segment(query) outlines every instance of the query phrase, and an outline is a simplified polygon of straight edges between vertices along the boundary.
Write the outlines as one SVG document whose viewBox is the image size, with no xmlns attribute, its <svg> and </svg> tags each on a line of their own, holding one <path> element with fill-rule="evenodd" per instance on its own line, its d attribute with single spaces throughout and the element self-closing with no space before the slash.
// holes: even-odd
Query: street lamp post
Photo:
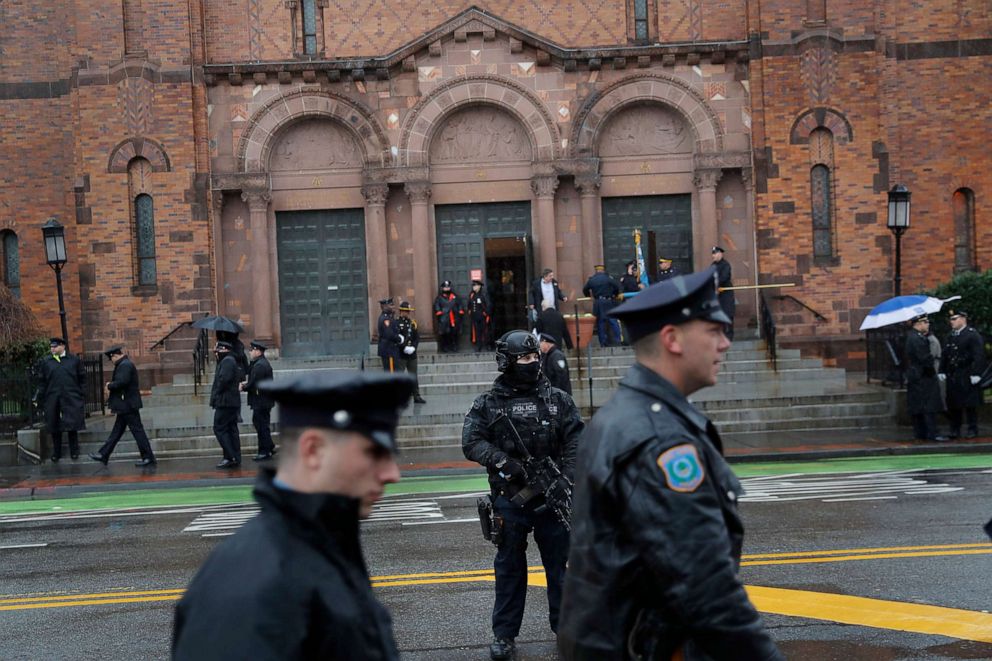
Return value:
<svg viewBox="0 0 992 661">
<path fill-rule="evenodd" d="M 887 226 L 895 237 L 895 253 L 894 296 L 901 296 L 901 236 L 908 230 L 910 223 L 911 194 L 905 186 L 897 183 L 888 193 L 888 207 Z"/>
<path fill-rule="evenodd" d="M 68 334 L 61 273 L 62 269 L 67 261 L 64 228 L 55 218 L 50 218 L 42 227 L 45 246 L 47 264 L 53 269 L 56 275 L 58 301 L 62 335 L 63 339 L 68 343 Z"/>
</svg>

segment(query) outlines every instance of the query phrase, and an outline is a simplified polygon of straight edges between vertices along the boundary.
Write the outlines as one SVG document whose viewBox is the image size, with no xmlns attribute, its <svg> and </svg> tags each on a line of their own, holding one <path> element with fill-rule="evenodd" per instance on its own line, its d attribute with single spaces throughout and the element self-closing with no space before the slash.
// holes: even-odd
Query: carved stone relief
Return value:
<svg viewBox="0 0 992 661">
<path fill-rule="evenodd" d="M 657 105 L 642 105 L 623 110 L 607 124 L 600 137 L 599 152 L 601 156 L 632 156 L 652 154 L 671 154 L 690 153 L 693 148 L 693 136 L 683 119 L 677 113 Z"/>
<path fill-rule="evenodd" d="M 431 163 L 472 163 L 502 161 L 526 161 L 532 159 L 532 150 L 525 130 L 513 116 L 494 108 L 470 108 L 453 113 L 437 133 L 431 143 L 430 158 Z"/>
<path fill-rule="evenodd" d="M 360 150 L 354 139 L 347 131 L 332 121 L 318 120 L 309 120 L 290 126 L 279 139 L 271 153 L 269 167 L 272 172 L 329 169 L 361 168 L 363 164 Z"/>
</svg>

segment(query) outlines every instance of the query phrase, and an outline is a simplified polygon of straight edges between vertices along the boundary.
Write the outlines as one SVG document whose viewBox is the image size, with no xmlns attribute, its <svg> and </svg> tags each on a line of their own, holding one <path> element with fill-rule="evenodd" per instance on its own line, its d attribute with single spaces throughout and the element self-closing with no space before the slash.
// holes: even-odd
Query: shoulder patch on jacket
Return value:
<svg viewBox="0 0 992 661">
<path fill-rule="evenodd" d="M 664 474 L 667 487 L 676 492 L 689 493 L 694 492 L 704 480 L 705 474 L 695 446 L 691 444 L 685 443 L 671 448 L 660 455 L 656 461 Z"/>
</svg>

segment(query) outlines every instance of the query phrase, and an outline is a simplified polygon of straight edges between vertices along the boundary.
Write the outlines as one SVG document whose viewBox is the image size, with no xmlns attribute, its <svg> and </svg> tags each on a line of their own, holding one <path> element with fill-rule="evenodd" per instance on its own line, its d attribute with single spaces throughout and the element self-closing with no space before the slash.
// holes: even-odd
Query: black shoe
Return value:
<svg viewBox="0 0 992 661">
<path fill-rule="evenodd" d="M 80 455 L 79 454 L 78 452 L 74 453 L 73 453 L 70 455 L 72 460 L 78 460 Z"/>
<path fill-rule="evenodd" d="M 59 456 L 54 456 L 54 455 L 50 457 L 52 463 L 57 463 L 59 462 L 61 457 Z"/>
<path fill-rule="evenodd" d="M 426 403 L 426 399 L 425 401 L 420 395 L 415 395 L 413 401 L 416 403 L 423 404 L 421 403 Z"/>
<path fill-rule="evenodd" d="M 269 452 L 264 453 L 259 453 L 253 457 L 253 461 L 262 461 L 271 460 L 273 457 L 273 453 Z"/>
<path fill-rule="evenodd" d="M 229 459 L 225 459 L 216 465 L 216 469 L 230 469 L 237 468 L 240 464 L 240 462 L 234 461 Z"/>
<path fill-rule="evenodd" d="M 951 440 L 949 437 L 941 435 L 937 435 L 937 436 L 930 440 L 937 442 L 943 442 Z"/>
<path fill-rule="evenodd" d="M 151 467 L 157 465 L 157 460 L 153 458 L 145 458 L 134 463 L 134 467 Z"/>
<path fill-rule="evenodd" d="M 979 436 L 977 431 L 969 431 L 964 434 L 964 438 L 969 439 L 973 439 Z"/>
<path fill-rule="evenodd" d="M 101 463 L 105 466 L 108 464 L 109 458 L 105 457 L 98 453 L 89 453 L 89 458 L 93 460 Z"/>
<path fill-rule="evenodd" d="M 490 658 L 496 661 L 510 659 L 514 656 L 515 650 L 515 643 L 513 638 L 496 638 L 490 646 Z"/>
</svg>

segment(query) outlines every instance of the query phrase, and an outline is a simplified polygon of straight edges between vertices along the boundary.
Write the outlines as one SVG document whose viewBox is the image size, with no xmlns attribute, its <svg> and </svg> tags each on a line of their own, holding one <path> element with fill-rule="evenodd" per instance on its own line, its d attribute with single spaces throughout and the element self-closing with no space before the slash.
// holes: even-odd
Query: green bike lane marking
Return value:
<svg viewBox="0 0 992 661">
<path fill-rule="evenodd" d="M 0 515 L 17 515 L 37 513 L 66 513 L 90 510 L 127 509 L 245 504 L 252 502 L 250 485 L 191 487 L 84 493 L 69 497 L 27 500 L 0 501 Z M 949 469 L 969 469 L 992 468 L 992 454 L 936 454 L 832 459 L 800 462 L 776 462 L 735 464 L 732 469 L 741 478 L 797 474 L 821 474 L 902 470 Z M 422 476 L 405 478 L 396 484 L 388 485 L 386 492 L 388 496 L 397 496 L 472 492 L 489 490 L 485 474 L 447 476 Z"/>
</svg>

